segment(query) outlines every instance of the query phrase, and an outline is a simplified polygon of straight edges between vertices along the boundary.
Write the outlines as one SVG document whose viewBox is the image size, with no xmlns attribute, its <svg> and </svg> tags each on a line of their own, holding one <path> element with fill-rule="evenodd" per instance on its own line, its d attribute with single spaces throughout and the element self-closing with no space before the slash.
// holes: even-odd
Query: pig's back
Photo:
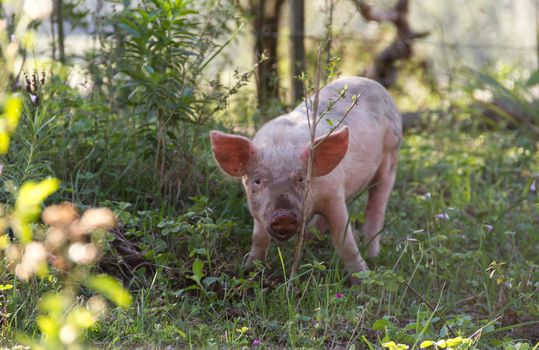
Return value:
<svg viewBox="0 0 539 350">
<path fill-rule="evenodd" d="M 317 137 L 327 133 L 342 120 L 342 125 L 348 126 L 350 130 L 350 142 L 347 154 L 337 169 L 327 176 L 337 177 L 339 173 L 344 177 L 345 191 L 348 198 L 367 185 L 374 176 L 384 155 L 396 151 L 400 144 L 402 137 L 402 124 L 400 115 L 390 95 L 382 85 L 370 79 L 359 77 L 345 77 L 338 79 L 326 86 L 320 90 L 318 115 L 326 114 L 323 120 L 317 125 Z M 309 131 L 306 115 L 305 101 L 291 113 L 282 117 L 291 122 L 294 127 L 305 131 L 305 142 L 309 141 Z M 347 87 L 343 96 L 339 99 L 340 91 Z M 357 104 L 353 102 L 354 97 L 358 97 Z M 324 120 L 329 118 L 331 122 Z M 335 179 L 331 181 L 339 181 Z"/>
<path fill-rule="evenodd" d="M 402 127 L 400 115 L 397 110 L 390 95 L 382 85 L 370 79 L 359 77 L 342 77 L 329 84 L 320 90 L 318 116 L 325 114 L 324 119 L 330 119 L 333 125 L 337 125 L 344 117 L 349 109 L 352 108 L 341 124 L 349 126 L 352 134 L 361 134 L 366 131 L 384 130 L 389 129 L 399 140 L 402 134 Z M 282 118 L 292 122 L 295 126 L 308 129 L 305 102 L 301 102 L 293 112 L 276 119 L 277 120 Z M 331 129 L 331 125 L 324 120 L 317 126 L 317 135 L 323 135 Z M 346 87 L 346 93 L 339 99 L 340 92 Z M 353 98 L 358 97 L 358 102 L 354 105 Z"/>
<path fill-rule="evenodd" d="M 343 182 L 347 197 L 351 196 L 368 184 L 376 172 L 385 153 L 395 151 L 399 146 L 402 136 L 402 128 L 401 119 L 391 97 L 385 88 L 375 81 L 366 78 L 356 77 L 343 77 L 332 82 L 320 90 L 318 116 L 325 114 L 324 118 L 317 126 L 316 135 L 320 136 L 326 134 L 342 120 L 341 125 L 350 127 L 350 140 L 349 149 L 344 159 L 334 171 L 324 177 L 331 181 Z M 268 147 L 285 149 L 289 151 L 293 149 L 302 149 L 310 142 L 310 135 L 305 102 L 301 102 L 291 113 L 279 117 L 267 123 L 258 131 L 253 140 L 255 145 L 262 148 Z M 347 86 L 345 94 L 339 99 L 340 91 Z M 354 106 L 353 97 L 357 95 L 359 99 Z M 311 102 L 309 102 L 309 113 L 311 113 Z M 342 179 L 331 179 L 336 177 L 345 177 Z"/>
</svg>

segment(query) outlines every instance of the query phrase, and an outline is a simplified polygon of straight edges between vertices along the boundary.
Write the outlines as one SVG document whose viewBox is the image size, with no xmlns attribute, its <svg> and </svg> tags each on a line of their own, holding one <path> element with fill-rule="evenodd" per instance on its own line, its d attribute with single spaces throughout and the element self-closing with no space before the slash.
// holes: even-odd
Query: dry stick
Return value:
<svg viewBox="0 0 539 350">
<path fill-rule="evenodd" d="M 301 251 L 305 233 L 307 214 L 307 209 L 305 205 L 310 187 L 310 184 L 312 176 L 312 171 L 314 150 L 321 144 L 323 143 L 328 136 L 342 124 L 352 110 L 358 103 L 360 95 L 352 97 L 352 103 L 337 124 L 321 141 L 315 144 L 316 136 L 316 127 L 325 114 L 322 114 L 321 118 L 317 120 L 319 102 L 320 80 L 320 71 L 321 47 L 319 44 L 317 55 L 316 77 L 315 84 L 314 101 L 312 107 L 312 116 L 309 115 L 308 97 L 305 97 L 305 101 L 307 117 L 311 138 L 306 180 L 306 185 L 303 198 L 302 217 L 301 226 L 298 240 L 296 244 L 294 258 L 289 280 L 292 280 L 296 275 L 301 255 Z M 305 88 L 304 90 L 306 95 L 307 88 Z"/>
<path fill-rule="evenodd" d="M 296 275 L 301 255 L 301 251 L 304 238 L 307 218 L 307 207 L 305 204 L 307 200 L 312 174 L 314 145 L 316 136 L 316 125 L 319 101 L 320 79 L 321 46 L 318 44 L 317 57 L 316 74 L 315 83 L 314 100 L 312 108 L 312 124 L 311 121 L 311 116 L 309 116 L 308 98 L 305 99 L 307 115 L 310 131 L 310 149 L 305 182 L 305 187 L 302 204 L 302 215 L 301 226 L 298 239 L 295 248 L 295 253 L 290 275 L 290 279 L 293 279 Z"/>
</svg>

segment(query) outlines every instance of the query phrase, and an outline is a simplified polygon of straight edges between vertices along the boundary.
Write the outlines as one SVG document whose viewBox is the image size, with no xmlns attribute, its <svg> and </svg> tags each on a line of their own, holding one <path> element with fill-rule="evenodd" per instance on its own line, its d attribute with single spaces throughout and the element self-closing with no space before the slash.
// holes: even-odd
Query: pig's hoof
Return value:
<svg viewBox="0 0 539 350">
<path fill-rule="evenodd" d="M 240 272 L 241 275 L 248 278 L 251 272 L 255 272 L 261 270 L 264 266 L 263 261 L 258 259 L 251 259 L 253 260 L 248 260 L 243 266 Z"/>
</svg>

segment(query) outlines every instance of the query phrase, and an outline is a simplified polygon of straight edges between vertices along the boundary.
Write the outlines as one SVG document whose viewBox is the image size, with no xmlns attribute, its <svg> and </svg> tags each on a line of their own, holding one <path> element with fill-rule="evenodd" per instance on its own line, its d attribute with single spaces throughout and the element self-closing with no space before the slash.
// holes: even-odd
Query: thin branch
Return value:
<svg viewBox="0 0 539 350">
<path fill-rule="evenodd" d="M 359 100 L 360 95 L 358 95 L 353 97 L 353 102 L 350 106 L 346 111 L 344 115 L 339 121 L 336 126 L 332 128 L 330 132 L 319 142 L 314 145 L 313 148 L 317 147 L 321 144 L 330 136 L 333 131 L 339 128 L 339 127 L 344 121 L 347 117 L 351 111 L 357 104 Z"/>
<path fill-rule="evenodd" d="M 317 53 L 317 61 L 315 83 L 314 99 L 311 119 L 312 117 L 312 123 L 310 123 L 310 136 L 311 140 L 310 145 L 310 149 L 305 182 L 305 188 L 303 196 L 302 209 L 301 226 L 298 239 L 295 248 L 295 252 L 290 277 L 290 279 L 293 279 L 297 273 L 303 243 L 305 234 L 305 230 L 307 222 L 307 208 L 306 204 L 309 193 L 310 185 L 312 177 L 312 172 L 314 157 L 314 147 L 316 135 L 316 123 L 319 103 L 320 81 L 321 63 L 320 65 L 321 57 L 321 47 L 319 43 Z"/>
</svg>

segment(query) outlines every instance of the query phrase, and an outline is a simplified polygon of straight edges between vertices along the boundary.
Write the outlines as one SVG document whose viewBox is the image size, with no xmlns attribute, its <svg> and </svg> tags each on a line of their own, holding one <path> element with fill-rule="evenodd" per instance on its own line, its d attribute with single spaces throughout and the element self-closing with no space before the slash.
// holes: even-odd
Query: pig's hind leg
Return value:
<svg viewBox="0 0 539 350">
<path fill-rule="evenodd" d="M 316 238 L 316 233 L 321 234 L 322 234 L 326 233 L 329 228 L 327 220 L 324 216 L 320 214 L 316 214 L 310 221 L 308 225 L 307 229 L 305 233 L 305 239 L 308 240 L 312 240 Z"/>
<path fill-rule="evenodd" d="M 380 246 L 381 231 L 383 230 L 386 207 L 395 181 L 397 164 L 397 152 L 391 152 L 385 156 L 374 178 L 370 184 L 368 199 L 365 216 L 364 233 L 364 243 L 367 247 L 367 253 L 369 257 L 374 257 L 379 254 Z"/>
</svg>

